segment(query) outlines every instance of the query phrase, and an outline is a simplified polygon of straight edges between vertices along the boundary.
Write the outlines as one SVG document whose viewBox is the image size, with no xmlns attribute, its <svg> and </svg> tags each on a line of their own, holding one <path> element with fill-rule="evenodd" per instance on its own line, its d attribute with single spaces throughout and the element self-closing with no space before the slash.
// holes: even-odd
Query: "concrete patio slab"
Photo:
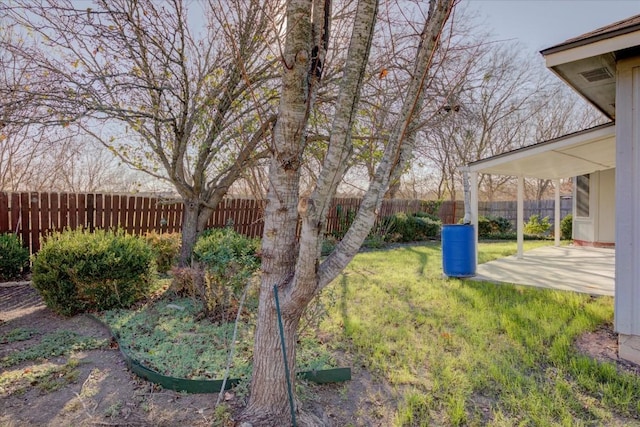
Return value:
<svg viewBox="0 0 640 427">
<path fill-rule="evenodd" d="M 613 296 L 615 288 L 615 249 L 566 246 L 550 246 L 533 249 L 524 253 L 523 259 L 517 259 L 516 255 L 477 265 L 477 275 L 472 280 L 506 283 L 533 286 L 592 294 Z"/>
</svg>

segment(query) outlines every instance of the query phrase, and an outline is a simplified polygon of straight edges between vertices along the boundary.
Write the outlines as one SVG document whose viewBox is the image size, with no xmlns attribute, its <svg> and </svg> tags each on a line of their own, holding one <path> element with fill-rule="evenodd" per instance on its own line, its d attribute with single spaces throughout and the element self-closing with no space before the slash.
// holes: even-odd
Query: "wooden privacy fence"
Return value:
<svg viewBox="0 0 640 427">
<path fill-rule="evenodd" d="M 130 195 L 102 194 L 84 193 L 80 194 L 64 193 L 8 193 L 0 192 L 0 233 L 13 232 L 21 236 L 24 245 L 30 248 L 32 254 L 39 250 L 41 236 L 53 231 L 68 228 L 74 229 L 82 227 L 92 230 L 96 228 L 115 229 L 122 229 L 129 233 L 140 235 L 150 231 L 168 233 L 181 231 L 183 206 L 180 202 L 164 203 L 161 198 Z M 224 199 L 213 213 L 208 223 L 208 227 L 221 227 L 231 223 L 238 232 L 251 236 L 262 235 L 262 201 L 248 199 Z"/>
<path fill-rule="evenodd" d="M 168 203 L 157 197 L 146 196 L 90 193 L 12 193 L 0 192 L 0 233 L 13 232 L 20 235 L 24 244 L 33 254 L 39 250 L 41 237 L 52 231 L 68 228 L 74 229 L 80 227 L 89 229 L 104 228 L 122 229 L 129 233 L 140 235 L 150 231 L 166 233 L 181 231 L 183 216 L 183 204 L 178 202 Z M 262 236 L 264 201 L 252 199 L 235 199 L 227 198 L 222 201 L 209 220 L 206 228 L 221 227 L 232 225 L 239 233 L 252 237 Z M 360 204 L 360 199 L 351 198 L 333 199 L 327 225 L 327 232 L 334 232 L 344 226 L 348 212 L 357 210 Z M 379 216 L 386 216 L 398 212 L 415 213 L 423 207 L 424 202 L 416 200 L 384 200 Z"/>
<path fill-rule="evenodd" d="M 479 202 L 478 207 L 479 215 L 490 215 L 503 217 L 510 220 L 511 224 L 515 228 L 517 220 L 517 201 L 496 201 L 494 202 Z M 548 216 L 552 224 L 555 217 L 555 200 L 530 200 L 523 203 L 523 215 L 525 223 L 533 214 L 539 215 L 541 219 Z M 568 214 L 572 212 L 572 198 L 562 198 L 560 201 L 560 215 L 561 219 Z"/>
<path fill-rule="evenodd" d="M 150 231 L 166 233 L 181 231 L 183 216 L 183 204 L 178 202 L 168 202 L 158 197 L 92 193 L 12 193 L 0 192 L 0 233 L 13 232 L 20 235 L 24 244 L 33 254 L 39 250 L 41 236 L 56 230 L 82 227 L 92 230 L 96 228 L 122 229 L 129 233 L 140 235 Z M 222 201 L 209 220 L 206 228 L 223 227 L 231 224 L 236 231 L 250 237 L 262 236 L 264 200 L 227 198 Z M 362 202 L 360 198 L 336 198 L 332 202 L 327 221 L 327 233 L 343 232 Z M 421 211 L 428 211 L 430 202 L 418 200 L 384 200 L 377 218 L 381 218 L 400 212 L 411 214 Z M 515 225 L 516 211 L 516 202 L 479 202 L 479 215 L 492 215 L 505 217 Z M 438 215 L 444 224 L 456 223 L 464 216 L 464 205 L 462 201 L 444 201 L 439 208 Z M 554 209 L 552 201 L 525 201 L 525 221 L 532 213 L 553 218 Z M 571 200 L 562 200 L 561 217 L 571 212 Z"/>
</svg>

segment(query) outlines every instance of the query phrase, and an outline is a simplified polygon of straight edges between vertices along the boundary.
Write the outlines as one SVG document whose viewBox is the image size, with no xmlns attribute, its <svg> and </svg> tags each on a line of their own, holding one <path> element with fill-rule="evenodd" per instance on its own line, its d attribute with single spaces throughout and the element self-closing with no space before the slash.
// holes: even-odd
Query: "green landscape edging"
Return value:
<svg viewBox="0 0 640 427">
<path fill-rule="evenodd" d="M 130 356 L 123 348 L 120 344 L 118 335 L 104 322 L 94 315 L 88 313 L 88 316 L 106 328 L 118 344 L 118 347 L 129 369 L 137 375 L 149 381 L 160 385 L 164 388 L 176 391 L 183 391 L 189 393 L 216 393 L 221 391 L 224 380 L 194 380 L 167 376 L 145 366 L 139 361 Z M 297 377 L 320 384 L 346 381 L 351 380 L 351 368 L 337 368 L 321 370 L 302 371 L 297 373 Z M 240 382 L 240 379 L 234 378 L 226 380 L 225 390 L 229 389 Z"/>
</svg>

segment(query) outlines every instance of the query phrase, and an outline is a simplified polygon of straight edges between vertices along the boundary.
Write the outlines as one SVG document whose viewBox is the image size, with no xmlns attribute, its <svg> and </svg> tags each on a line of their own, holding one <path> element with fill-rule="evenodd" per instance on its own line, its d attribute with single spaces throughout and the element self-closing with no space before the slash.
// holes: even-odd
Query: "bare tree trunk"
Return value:
<svg viewBox="0 0 640 427">
<path fill-rule="evenodd" d="M 274 134 L 262 247 L 262 272 L 258 319 L 255 336 L 253 372 L 250 401 L 241 418 L 257 426 L 291 425 L 287 380 L 277 324 L 273 288 L 277 287 L 280 297 L 290 382 L 294 382 L 296 333 L 300 317 L 310 301 L 339 274 L 355 255 L 373 225 L 384 195 L 393 181 L 398 179 L 413 147 L 412 131 L 426 85 L 427 76 L 441 32 L 454 4 L 454 0 L 431 0 L 428 18 L 420 38 L 415 69 L 399 116 L 382 159 L 352 226 L 336 249 L 323 263 L 319 264 L 320 250 L 329 204 L 345 171 L 352 152 L 351 133 L 372 41 L 378 9 L 378 0 L 359 0 L 326 155 L 313 192 L 308 198 L 299 200 L 299 190 L 301 159 L 306 143 L 305 133 L 319 73 L 311 58 L 326 47 L 324 34 L 328 31 L 328 0 L 290 0 L 287 6 L 287 36 L 282 61 L 284 66 L 282 93 Z M 301 425 L 313 425 L 321 422 L 307 418 Z M 299 241 L 296 234 L 299 219 L 301 220 Z"/>
<path fill-rule="evenodd" d="M 288 32 L 284 49 L 282 87 L 278 117 L 274 130 L 272 155 L 269 172 L 269 185 L 265 210 L 265 221 L 262 245 L 262 274 L 260 290 L 258 321 L 255 335 L 253 368 L 250 400 L 244 414 L 245 419 L 257 425 L 287 425 L 291 423 L 288 407 L 287 379 L 293 383 L 295 370 L 295 337 L 299 315 L 284 309 L 285 326 L 285 343 L 288 347 L 287 362 L 291 378 L 286 378 L 278 332 L 273 290 L 274 286 L 284 294 L 291 282 L 295 266 L 297 239 L 296 233 L 298 218 L 297 208 L 302 154 L 305 144 L 305 130 L 309 108 L 308 102 L 310 96 L 308 82 L 312 52 L 312 0 L 291 0 L 287 5 L 287 24 Z"/>
<path fill-rule="evenodd" d="M 208 221 L 214 209 L 202 205 L 197 199 L 188 199 L 183 202 L 184 208 L 181 242 L 181 248 L 178 266 L 185 267 L 190 265 L 193 249 L 197 240 L 200 235 L 206 228 Z"/>
</svg>

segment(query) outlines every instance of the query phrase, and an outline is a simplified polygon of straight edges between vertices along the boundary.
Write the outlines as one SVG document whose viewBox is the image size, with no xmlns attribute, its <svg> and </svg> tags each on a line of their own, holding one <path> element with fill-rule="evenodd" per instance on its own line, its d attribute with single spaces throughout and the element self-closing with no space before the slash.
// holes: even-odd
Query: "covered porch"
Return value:
<svg viewBox="0 0 640 427">
<path fill-rule="evenodd" d="M 524 178 L 552 180 L 555 188 L 555 205 L 554 226 L 555 246 L 560 246 L 560 179 L 607 172 L 613 181 L 613 171 L 616 165 L 616 128 L 614 123 L 609 123 L 515 150 L 496 156 L 471 163 L 465 168 L 470 178 L 470 204 L 472 220 L 475 226 L 477 244 L 477 237 L 479 174 L 488 174 L 517 177 L 517 259 L 523 259 L 524 225 Z M 592 230 L 613 226 L 615 216 L 608 212 L 598 215 L 598 206 L 615 206 L 614 192 L 615 182 L 609 182 L 609 187 L 601 192 L 593 191 L 588 195 L 588 203 L 592 208 L 587 214 L 587 218 L 577 218 L 574 213 L 574 229 L 582 221 L 590 221 Z M 611 238 L 614 232 L 609 232 Z M 597 241 L 597 236 L 592 240 Z"/>
<path fill-rule="evenodd" d="M 609 248 L 580 247 L 572 246 L 547 246 L 526 251 L 524 257 L 519 258 L 515 255 L 478 265 L 476 275 L 473 280 L 524 285 L 598 295 L 613 296 L 615 287 L 615 249 Z"/>
</svg>

